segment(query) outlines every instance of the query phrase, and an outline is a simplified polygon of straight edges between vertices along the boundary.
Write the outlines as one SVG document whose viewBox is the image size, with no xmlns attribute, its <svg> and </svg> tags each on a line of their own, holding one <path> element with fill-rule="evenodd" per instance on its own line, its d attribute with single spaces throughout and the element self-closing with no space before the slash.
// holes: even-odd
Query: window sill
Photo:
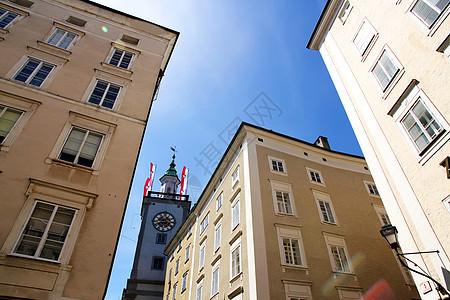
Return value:
<svg viewBox="0 0 450 300">
<path fill-rule="evenodd" d="M 419 153 L 419 156 L 422 157 L 426 154 L 435 143 L 437 143 L 444 134 L 446 131 L 444 128 L 423 150 Z"/>
<path fill-rule="evenodd" d="M 281 267 L 282 272 L 286 272 L 286 270 L 289 270 L 302 271 L 306 274 L 304 275 L 309 275 L 309 271 L 307 267 L 306 266 L 302 266 L 290 265 L 282 264 Z"/>
<path fill-rule="evenodd" d="M 133 73 L 133 71 L 116 66 L 105 62 L 101 62 L 102 67 L 103 67 L 111 71 L 117 72 L 121 74 L 121 76 L 126 77 L 131 77 Z"/>
<path fill-rule="evenodd" d="M 2 28 L 0 28 L 0 33 L 4 34 L 8 34 L 9 32 L 9 30 Z"/>
<path fill-rule="evenodd" d="M 212 299 L 216 298 L 216 295 L 218 299 L 219 292 L 217 292 L 213 295 L 212 295 L 210 299 Z"/>
<path fill-rule="evenodd" d="M 271 173 L 284 176 L 288 176 L 286 172 L 277 171 L 275 170 L 271 170 Z"/>
<path fill-rule="evenodd" d="M 48 158 L 44 161 L 47 163 L 48 163 L 56 165 L 63 166 L 82 171 L 90 173 L 93 175 L 97 175 L 99 174 L 98 170 L 93 170 L 95 169 L 79 165 L 69 162 L 54 158 Z"/>
<path fill-rule="evenodd" d="M 10 257 L 14 257 L 26 259 L 34 261 L 44 262 L 46 263 L 50 263 L 55 265 L 59 265 L 61 264 L 60 261 L 58 261 L 50 260 L 36 257 L 26 256 L 28 255 L 23 255 L 15 253 L 9 253 L 8 256 Z"/>
<path fill-rule="evenodd" d="M 242 277 L 243 273 L 241 272 L 239 273 L 230 279 L 229 283 L 230 281 L 230 285 L 231 284 L 239 279 L 242 281 L 243 279 L 243 275 Z"/>
</svg>

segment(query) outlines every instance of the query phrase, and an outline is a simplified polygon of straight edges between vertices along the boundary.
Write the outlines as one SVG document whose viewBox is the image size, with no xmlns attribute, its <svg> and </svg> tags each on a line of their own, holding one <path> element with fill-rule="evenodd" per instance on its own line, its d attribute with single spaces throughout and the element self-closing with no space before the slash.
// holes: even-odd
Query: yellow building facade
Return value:
<svg viewBox="0 0 450 300">
<path fill-rule="evenodd" d="M 0 138 L 0 278 L 0 299 L 101 299 L 105 291 L 137 157 L 150 109 L 178 36 L 178 32 L 88 1 L 0 0 Z"/>
<path fill-rule="evenodd" d="M 312 144 L 249 124 L 243 123 L 240 127 L 195 206 L 165 250 L 168 257 L 164 295 L 164 299 L 352 299 L 358 299 L 378 281 L 385 278 L 400 299 L 417 299 L 417 293 L 409 273 L 402 269 L 378 232 L 381 225 L 389 222 L 376 187 L 366 165 L 364 158 L 330 150 L 327 139 L 322 137 Z"/>
<path fill-rule="evenodd" d="M 403 251 L 407 253 L 437 251 L 409 257 L 431 276 L 449 289 L 450 275 L 450 236 L 448 228 L 450 221 L 450 197 L 449 170 L 450 136 L 449 129 L 450 105 L 448 88 L 450 84 L 450 38 L 449 1 L 407 0 L 389 1 L 346 0 L 342 1 L 328 1 L 312 35 L 307 47 L 320 52 L 345 109 L 378 188 L 391 221 L 398 228 L 398 238 Z M 423 299 L 439 299 L 432 282 L 426 277 L 413 273 L 414 278 Z M 429 290 L 430 283 L 433 289 Z"/>
</svg>

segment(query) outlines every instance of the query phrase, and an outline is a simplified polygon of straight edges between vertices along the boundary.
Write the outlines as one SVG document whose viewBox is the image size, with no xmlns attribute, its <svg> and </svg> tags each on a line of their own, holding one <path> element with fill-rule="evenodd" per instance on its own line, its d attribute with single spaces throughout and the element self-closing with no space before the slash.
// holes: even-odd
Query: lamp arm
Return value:
<svg viewBox="0 0 450 300">
<path fill-rule="evenodd" d="M 424 272 L 419 266 L 409 259 L 402 254 L 398 252 L 398 249 L 395 249 L 398 258 L 400 262 L 403 266 L 409 270 L 425 277 L 433 281 L 437 286 L 437 290 L 443 295 L 449 295 L 448 291 L 437 281 L 429 275 Z M 413 269 L 408 266 L 401 258 L 403 258 L 409 261 L 420 268 L 423 272 L 423 273 Z"/>
</svg>

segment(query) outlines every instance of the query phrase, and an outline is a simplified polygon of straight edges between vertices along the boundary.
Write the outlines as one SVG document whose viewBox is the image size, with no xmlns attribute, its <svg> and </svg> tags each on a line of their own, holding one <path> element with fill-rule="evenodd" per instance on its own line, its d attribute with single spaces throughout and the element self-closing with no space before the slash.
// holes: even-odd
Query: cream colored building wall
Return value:
<svg viewBox="0 0 450 300">
<path fill-rule="evenodd" d="M 417 294 L 408 288 L 393 255 L 378 232 L 382 224 L 374 207 L 382 207 L 381 198 L 368 193 L 364 182 L 373 182 L 363 159 L 333 153 L 268 135 L 258 132 L 255 137 L 256 157 L 259 169 L 253 174 L 259 177 L 262 213 L 259 219 L 254 217 L 254 227 L 264 227 L 266 256 L 263 261 L 256 261 L 257 265 L 266 265 L 271 299 L 284 299 L 288 297 L 286 286 L 309 287 L 312 299 L 336 299 L 344 289 L 353 293 L 366 292 L 378 279 L 385 278 L 396 292 L 399 299 L 412 298 Z M 304 257 L 306 266 L 300 267 L 284 265 L 281 259 L 277 228 L 284 228 L 300 230 L 303 242 Z M 344 239 L 350 258 L 353 269 L 350 275 L 332 271 L 324 235 L 333 235 Z M 291 187 L 294 215 L 277 215 L 271 182 L 285 184 Z M 314 193 L 324 193 L 330 197 L 337 225 L 322 223 L 314 195 Z M 286 169 L 285 173 L 271 171 L 269 158 L 284 161 Z M 306 167 L 320 172 L 325 185 L 310 182 Z M 382 266 L 378 261 L 383 261 L 387 264 Z M 262 138 L 263 142 L 259 141 L 256 137 Z M 259 198 L 253 197 L 253 203 Z"/>
<path fill-rule="evenodd" d="M 447 226 L 449 215 L 442 202 L 449 195 L 450 191 L 444 168 L 438 165 L 449 154 L 448 116 L 450 116 L 447 87 L 449 83 L 449 61 L 444 54 L 436 51 L 449 32 L 450 24 L 445 17 L 441 18 L 430 32 L 424 29 L 409 11 L 414 1 L 401 1 L 397 4 L 393 1 L 372 2 L 368 1 L 351 1 L 353 7 L 344 24 L 336 18 L 319 49 L 321 53 L 337 89 L 373 174 L 392 222 L 398 229 L 402 247 L 405 252 L 439 250 L 445 267 L 449 269 L 448 250 L 450 243 Z M 417 89 L 421 89 L 430 100 L 427 104 L 439 118 L 441 125 L 446 131 L 437 144 L 421 158 L 409 141 L 396 121 L 398 116 L 391 117 L 388 113 L 413 79 L 419 80 Z M 403 68 L 397 81 L 387 93 L 382 93 L 371 71 L 385 44 L 389 47 Z M 364 18 L 370 22 L 378 33 L 377 38 L 366 57 L 362 59 L 352 42 Z M 442 279 L 441 267 L 442 263 L 437 255 L 424 255 L 424 262 L 418 261 L 434 277 Z M 426 278 L 416 276 L 417 285 L 422 283 Z M 448 15 L 448 7 L 443 15 Z M 427 294 L 431 298 L 437 295 Z"/>
<path fill-rule="evenodd" d="M 78 1 L 36 1 L 29 9 L 8 1 L 0 1 L 2 7 L 21 12 L 24 16 L 6 30 L 1 31 L 0 54 L 4 59 L 0 60 L 0 104 L 27 110 L 22 127 L 11 142 L 0 146 L 1 204 L 3 208 L 0 220 L 0 274 L 1 282 L 0 295 L 41 299 L 98 299 L 102 297 L 106 286 L 135 163 L 159 71 L 167 61 L 168 51 L 176 38 L 176 33 L 164 30 L 156 25 L 136 20 Z M 35 199 L 55 201 L 78 209 L 77 218 L 66 241 L 59 264 L 12 256 L 13 247 L 27 219 Z M 74 119 L 80 126 L 89 124 L 106 134 L 92 169 L 55 161 Z M 56 63 L 57 67 L 52 72 L 41 87 L 37 88 L 11 79 L 24 62 L 28 55 Z M 118 100 L 120 104 L 111 110 L 86 103 L 89 94 L 97 76 L 102 76 L 124 86 Z M 56 23 L 71 28 L 82 36 L 68 51 L 50 47 L 44 43 Z M 139 51 L 129 72 L 111 67 L 106 64 L 113 47 L 112 41 Z M 128 45 L 120 41 L 123 33 L 140 39 L 139 45 Z M 64 21 L 68 16 L 75 16 L 87 21 L 85 28 Z M 102 31 L 102 26 L 108 27 L 108 32 Z"/>
</svg>

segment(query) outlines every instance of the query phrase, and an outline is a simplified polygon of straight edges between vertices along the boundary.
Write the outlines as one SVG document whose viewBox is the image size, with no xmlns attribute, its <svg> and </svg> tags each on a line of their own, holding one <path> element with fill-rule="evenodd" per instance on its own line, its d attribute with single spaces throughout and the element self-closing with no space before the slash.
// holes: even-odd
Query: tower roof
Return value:
<svg viewBox="0 0 450 300">
<path fill-rule="evenodd" d="M 165 175 L 173 176 L 177 176 L 177 172 L 175 168 L 176 165 L 174 161 L 175 157 L 175 154 L 173 154 L 171 164 L 170 162 L 169 169 L 166 171 Z"/>
</svg>

